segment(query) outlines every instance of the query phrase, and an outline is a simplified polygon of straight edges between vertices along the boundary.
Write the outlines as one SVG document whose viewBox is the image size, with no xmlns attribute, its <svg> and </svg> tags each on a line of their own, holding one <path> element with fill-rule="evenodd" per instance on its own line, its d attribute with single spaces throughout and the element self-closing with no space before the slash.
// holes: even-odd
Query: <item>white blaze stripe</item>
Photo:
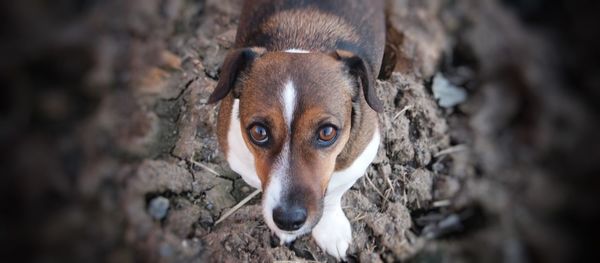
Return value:
<svg viewBox="0 0 600 263">
<path fill-rule="evenodd" d="M 288 126 L 288 134 L 291 134 L 290 128 L 293 120 L 293 116 L 296 104 L 296 91 L 294 86 L 292 82 L 288 81 L 285 86 L 284 89 L 282 97 L 283 97 L 284 113 L 285 120 Z"/>
<path fill-rule="evenodd" d="M 267 224 L 279 237 L 282 242 L 289 242 L 295 239 L 299 235 L 307 232 L 305 227 L 294 233 L 290 233 L 279 229 L 275 224 L 272 217 L 272 212 L 279 204 L 281 200 L 281 196 L 285 193 L 288 182 L 287 178 L 289 169 L 290 153 L 291 127 L 292 126 L 294 113 L 296 106 L 296 91 L 292 82 L 288 81 L 283 88 L 281 95 L 281 103 L 283 110 L 283 117 L 288 129 L 287 137 L 280 153 L 272 168 L 268 185 L 265 190 L 263 206 L 263 213 Z"/>
<path fill-rule="evenodd" d="M 292 126 L 294 113 L 296 105 L 296 91 L 294 86 L 292 82 L 288 81 L 286 84 L 282 93 L 282 103 L 284 107 L 284 116 L 288 129 L 287 136 L 282 149 L 279 155 L 278 161 L 275 165 L 274 169 L 276 173 L 278 173 L 280 177 L 284 182 L 287 181 L 286 175 L 288 174 L 290 150 L 289 147 L 292 135 L 291 128 Z M 285 191 L 285 183 L 282 188 L 282 190 Z"/>
</svg>

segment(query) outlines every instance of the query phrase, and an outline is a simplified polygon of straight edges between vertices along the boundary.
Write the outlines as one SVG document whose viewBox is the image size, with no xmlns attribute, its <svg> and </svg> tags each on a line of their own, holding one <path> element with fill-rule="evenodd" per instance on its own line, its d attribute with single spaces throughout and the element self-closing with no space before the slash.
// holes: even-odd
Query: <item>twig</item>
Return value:
<svg viewBox="0 0 600 263">
<path fill-rule="evenodd" d="M 392 118 L 392 121 L 396 120 L 399 116 L 408 110 L 412 109 L 412 105 L 408 105 L 406 106 Z"/>
<path fill-rule="evenodd" d="M 381 197 L 385 200 L 385 196 L 381 192 L 374 184 L 371 180 L 368 174 L 365 176 L 367 179 L 367 180 L 369 183 Z"/>
<path fill-rule="evenodd" d="M 460 145 L 456 145 L 443 150 L 435 154 L 434 157 L 437 158 L 441 156 L 442 156 L 454 153 L 464 151 L 468 149 L 466 145 L 462 144 Z"/>
<path fill-rule="evenodd" d="M 243 206 L 253 198 L 261 192 L 261 191 L 262 190 L 258 189 L 256 190 L 241 201 L 236 205 L 233 207 L 217 220 L 214 225 L 216 226 L 217 225 L 221 222 L 226 219 Z"/>
<path fill-rule="evenodd" d="M 258 242 L 258 240 L 250 235 L 251 234 L 245 233 L 243 233 L 245 236 L 255 241 L 256 242 Z"/>
<path fill-rule="evenodd" d="M 387 175 L 386 174 L 385 179 L 393 194 L 394 192 L 395 194 L 395 188 L 389 177 L 389 175 Z"/>
<path fill-rule="evenodd" d="M 202 168 L 215 175 L 220 177 L 221 175 L 217 172 L 211 168 L 206 165 L 196 161 L 192 158 L 194 157 L 193 154 L 189 161 L 193 164 L 198 166 Z"/>
<path fill-rule="evenodd" d="M 443 200 L 440 200 L 433 202 L 433 207 L 445 207 L 450 205 L 451 203 L 451 201 L 447 199 Z"/>
<path fill-rule="evenodd" d="M 389 188 L 385 190 L 384 195 L 385 195 L 382 205 L 382 207 L 386 207 L 388 203 L 391 200 L 389 199 L 391 192 L 391 188 L 390 190 Z"/>
<path fill-rule="evenodd" d="M 349 222 L 356 222 L 361 220 L 365 218 L 367 215 L 361 212 L 362 213 L 358 213 L 360 214 L 358 215 L 353 219 Z"/>
</svg>

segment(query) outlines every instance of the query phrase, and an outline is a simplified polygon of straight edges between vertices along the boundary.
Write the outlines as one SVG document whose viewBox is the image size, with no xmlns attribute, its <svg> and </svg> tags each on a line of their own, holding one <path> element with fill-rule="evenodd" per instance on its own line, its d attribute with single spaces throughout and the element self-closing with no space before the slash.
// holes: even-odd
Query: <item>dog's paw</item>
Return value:
<svg viewBox="0 0 600 263">
<path fill-rule="evenodd" d="M 299 235 L 293 235 L 282 233 L 278 233 L 276 234 L 279 239 L 280 243 L 279 245 L 286 245 L 286 246 L 290 244 L 294 241 L 295 241 L 298 236 Z"/>
<path fill-rule="evenodd" d="M 352 240 L 351 225 L 343 212 L 340 208 L 332 211 L 328 211 L 324 213 L 321 219 L 313 229 L 312 234 L 318 246 L 324 251 L 330 255 L 334 256 L 338 260 L 346 260 L 346 252 Z"/>
</svg>

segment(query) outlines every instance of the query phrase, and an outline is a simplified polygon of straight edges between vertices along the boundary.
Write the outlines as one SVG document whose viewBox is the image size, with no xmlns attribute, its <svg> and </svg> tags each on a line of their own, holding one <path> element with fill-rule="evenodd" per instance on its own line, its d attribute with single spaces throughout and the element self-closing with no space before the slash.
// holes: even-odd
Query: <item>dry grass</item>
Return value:
<svg viewBox="0 0 600 263">
<path fill-rule="evenodd" d="M 261 192 L 261 191 L 262 190 L 258 189 L 256 190 L 241 201 L 229 210 L 224 214 L 215 222 L 215 226 L 226 219 L 233 214 L 247 203 L 253 198 Z"/>
<path fill-rule="evenodd" d="M 434 157 L 436 158 L 454 153 L 468 150 L 468 148 L 466 145 L 462 144 L 458 145 L 456 145 L 443 150 L 435 154 Z"/>
<path fill-rule="evenodd" d="M 261 192 L 261 191 L 262 190 L 258 189 L 252 193 L 242 200 L 237 204 L 220 217 L 215 223 L 215 226 L 229 217 L 242 207 L 247 203 L 253 198 Z M 192 155 L 189 161 L 191 163 L 198 166 L 215 175 L 220 177 L 221 176 L 218 172 L 204 164 L 201 163 L 194 160 L 194 155 Z"/>
<path fill-rule="evenodd" d="M 220 177 L 221 176 L 218 172 L 204 164 L 201 163 L 194 160 L 195 152 L 190 158 L 189 162 L 200 167 L 213 174 Z"/>
<path fill-rule="evenodd" d="M 408 110 L 412 109 L 412 105 L 408 105 L 406 106 L 396 114 L 394 116 L 392 119 L 393 122 L 395 120 L 405 112 Z"/>
</svg>

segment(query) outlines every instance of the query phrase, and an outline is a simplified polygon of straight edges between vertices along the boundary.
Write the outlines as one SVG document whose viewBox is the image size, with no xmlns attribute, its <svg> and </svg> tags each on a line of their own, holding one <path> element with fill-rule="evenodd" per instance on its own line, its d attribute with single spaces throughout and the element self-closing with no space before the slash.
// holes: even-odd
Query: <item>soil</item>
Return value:
<svg viewBox="0 0 600 263">
<path fill-rule="evenodd" d="M 28 262 L 209 262 L 336 261 L 318 248 L 309 235 L 288 246 L 279 246 L 262 219 L 259 195 L 221 223 L 214 224 L 224 213 L 255 190 L 229 169 L 216 143 L 217 106 L 206 102 L 217 81 L 219 68 L 234 39 L 242 0 L 159 0 L 111 1 L 61 1 L 55 5 L 26 0 L 7 7 L 12 36 L 3 43 L 12 49 L 0 65 L 2 81 L 13 87 L 6 96 L 0 138 L 8 157 L 2 159 L 10 174 L 1 189 L 9 216 L 3 218 L 4 250 Z M 383 138 L 378 155 L 366 174 L 343 197 L 343 208 L 352 225 L 354 239 L 349 251 L 351 262 L 559 262 L 582 260 L 599 240 L 592 234 L 589 241 L 580 237 L 588 223 L 593 223 L 600 210 L 595 201 L 599 154 L 597 111 L 589 102 L 595 90 L 580 88 L 572 92 L 563 65 L 565 58 L 556 54 L 565 46 L 515 13 L 511 1 L 475 0 L 388 0 L 388 44 L 396 53 L 392 75 L 376 84 L 386 109 L 380 116 Z M 433 96 L 432 82 L 436 73 L 467 92 L 467 99 L 454 107 L 441 107 Z M 16 249 L 26 249 L 32 253 L 18 254 Z"/>
</svg>

